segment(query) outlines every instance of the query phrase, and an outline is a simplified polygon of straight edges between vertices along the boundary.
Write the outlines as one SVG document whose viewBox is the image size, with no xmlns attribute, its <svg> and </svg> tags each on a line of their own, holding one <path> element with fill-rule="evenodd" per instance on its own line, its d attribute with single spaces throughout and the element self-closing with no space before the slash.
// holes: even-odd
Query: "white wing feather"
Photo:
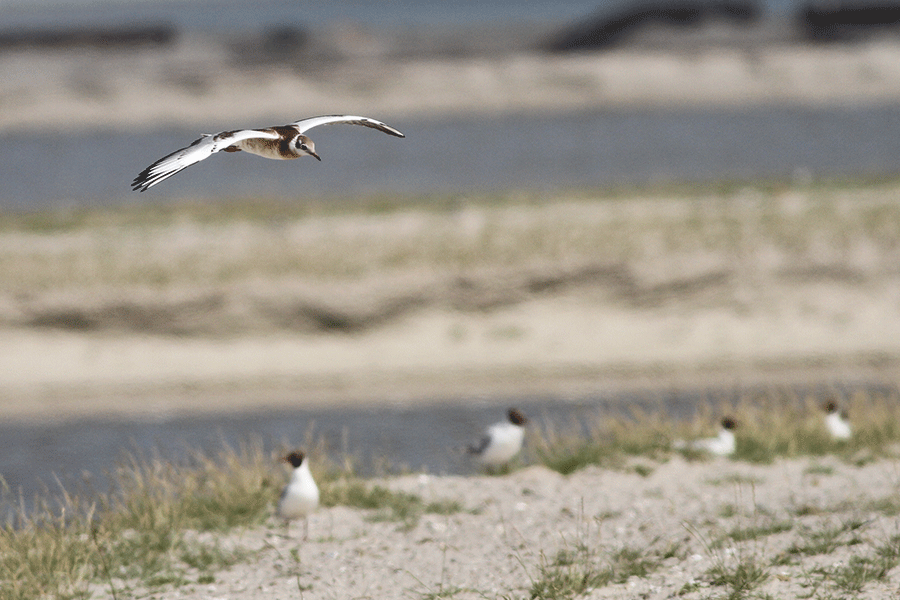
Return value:
<svg viewBox="0 0 900 600">
<path fill-rule="evenodd" d="M 240 141 L 253 138 L 276 139 L 280 136 L 274 131 L 248 129 L 229 132 L 222 132 L 213 135 L 205 134 L 187 147 L 178 150 L 156 161 L 141 172 L 132 183 L 132 189 L 142 192 L 179 172 Z"/>
<path fill-rule="evenodd" d="M 367 117 L 350 115 L 327 115 L 307 118 L 289 124 L 296 128 L 298 132 L 302 134 L 310 129 L 318 126 L 339 123 L 343 123 L 363 126 L 373 128 L 394 136 L 404 138 L 404 134 L 393 128 L 379 121 Z"/>
</svg>

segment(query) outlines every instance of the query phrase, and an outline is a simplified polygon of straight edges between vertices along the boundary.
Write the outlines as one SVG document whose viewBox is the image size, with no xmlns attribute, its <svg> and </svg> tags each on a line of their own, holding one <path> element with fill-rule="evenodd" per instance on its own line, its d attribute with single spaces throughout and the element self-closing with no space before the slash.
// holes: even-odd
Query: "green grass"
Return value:
<svg viewBox="0 0 900 600">
<path fill-rule="evenodd" d="M 723 563 L 716 564 L 707 574 L 708 581 L 712 585 L 727 588 L 725 597 L 729 600 L 739 600 L 748 597 L 749 593 L 769 579 L 769 570 L 756 558 L 744 558 L 733 565 L 727 565 Z"/>
<path fill-rule="evenodd" d="M 464 510 L 461 504 L 454 500 L 441 500 L 425 503 L 420 496 L 406 492 L 393 491 L 379 485 L 372 485 L 360 479 L 352 477 L 333 482 L 322 490 L 321 502 L 323 506 L 342 505 L 372 511 L 368 518 L 371 522 L 398 522 L 403 530 L 409 530 L 415 527 L 422 515 L 427 513 L 446 515 L 453 514 Z"/>
<path fill-rule="evenodd" d="M 15 519 L 0 527 L 0 583 L 3 599 L 89 598 L 91 586 L 102 585 L 120 592 L 166 588 L 214 581 L 216 572 L 251 558 L 253 553 L 240 547 L 224 549 L 213 534 L 261 526 L 269 517 L 287 476 L 276 457 L 263 451 L 261 443 L 253 442 L 208 455 L 196 452 L 178 463 L 155 457 L 128 455 L 108 476 L 109 494 L 90 490 L 79 494 L 67 493 L 52 502 L 40 496 L 31 512 L 20 510 Z M 320 445 L 311 444 L 312 463 L 320 486 L 324 506 L 343 504 L 372 511 L 370 519 L 397 522 L 403 529 L 413 528 L 423 513 L 450 514 L 464 510 L 458 502 L 438 499 L 427 503 L 416 495 L 371 485 L 327 460 Z M 14 502 L 7 492 L 6 502 Z"/>
<path fill-rule="evenodd" d="M 664 544 L 658 538 L 645 546 L 626 546 L 610 551 L 604 551 L 597 547 L 589 526 L 582 520 L 578 539 L 567 542 L 550 557 L 542 552 L 539 562 L 537 574 L 532 579 L 527 595 L 531 600 L 571 600 L 587 593 L 591 590 L 601 588 L 611 584 L 622 584 L 633 578 L 645 578 L 658 570 L 666 559 L 682 555 L 681 542 L 674 540 Z"/>
<path fill-rule="evenodd" d="M 659 413 L 635 412 L 629 415 L 599 413 L 588 419 L 590 428 L 579 422 L 567 427 L 549 428 L 529 441 L 535 461 L 563 474 L 569 474 L 590 465 L 632 471 L 646 477 L 653 472 L 653 465 L 644 459 L 662 462 L 677 454 L 687 460 L 708 460 L 708 456 L 700 452 L 673 449 L 673 439 L 689 439 L 714 435 L 720 414 L 734 415 L 740 424 L 736 434 L 737 448 L 732 460 L 767 465 L 780 458 L 833 456 L 859 467 L 876 458 L 895 457 L 900 447 L 900 408 L 896 394 L 857 393 L 841 404 L 851 411 L 854 435 L 850 441 L 833 441 L 824 426 L 821 398 L 799 398 L 792 390 L 773 387 L 764 394 L 749 394 L 736 404 L 704 408 L 690 421 L 667 420 Z M 742 475 L 724 475 L 708 482 L 711 486 L 761 483 Z M 812 475 L 829 475 L 834 467 L 813 464 L 806 471 Z M 641 463 L 634 463 L 632 457 L 642 457 Z"/>
<path fill-rule="evenodd" d="M 849 519 L 836 525 L 825 526 L 818 525 L 814 528 L 806 527 L 800 527 L 801 540 L 792 544 L 785 552 L 789 555 L 812 555 L 829 554 L 839 547 L 859 544 L 863 541 L 855 532 L 864 526 L 864 522 L 854 519 Z"/>
<path fill-rule="evenodd" d="M 674 429 L 674 422 L 664 420 L 658 415 L 636 412 L 630 419 L 605 415 L 590 419 L 593 425 L 587 435 L 581 434 L 583 423 L 575 423 L 571 428 L 579 433 L 549 429 L 531 441 L 532 450 L 541 464 L 563 474 L 569 474 L 588 465 L 616 468 L 626 467 L 628 458 L 636 456 L 654 459 L 660 459 L 669 453 Z M 646 463 L 632 468 L 641 476 L 648 476 L 653 469 Z"/>
<path fill-rule="evenodd" d="M 739 486 L 744 485 L 753 486 L 762 484 L 764 482 L 759 478 L 737 473 L 730 473 L 719 477 L 707 480 L 706 483 L 713 486 Z"/>
<path fill-rule="evenodd" d="M 757 525 L 742 527 L 737 527 L 733 529 L 728 533 L 728 537 L 735 542 L 739 542 L 756 539 L 772 535 L 789 531 L 793 529 L 793 522 L 786 521 L 775 521 L 761 525 Z"/>
<path fill-rule="evenodd" d="M 591 589 L 603 587 L 613 580 L 612 570 L 599 564 L 593 552 L 584 547 L 559 551 L 552 561 L 542 556 L 537 577 L 533 581 L 527 596 L 533 600 L 569 600 L 583 594 Z"/>
<path fill-rule="evenodd" d="M 889 570 L 895 566 L 895 561 L 885 561 L 879 557 L 874 559 L 852 555 L 846 565 L 834 567 L 827 572 L 826 577 L 834 586 L 846 593 L 859 593 L 867 583 L 884 580 Z"/>
<path fill-rule="evenodd" d="M 895 535 L 880 545 L 876 546 L 872 555 L 851 555 L 846 564 L 840 563 L 831 566 L 815 568 L 812 574 L 820 579 L 819 586 L 827 586 L 835 589 L 843 594 L 860 594 L 868 583 L 886 581 L 890 571 L 900 564 L 900 535 Z"/>
<path fill-rule="evenodd" d="M 894 517 L 900 515 L 900 499 L 895 495 L 891 495 L 883 498 L 872 499 L 865 502 L 863 508 L 884 514 L 885 516 Z"/>
<path fill-rule="evenodd" d="M 186 464 L 175 464 L 145 457 L 129 456 L 109 476 L 110 493 L 65 494 L 56 504 L 39 499 L 30 514 L 20 513 L 0 530 L 0 546 L 11 551 L 0 553 L 0 582 L 13 582 L 9 597 L 25 599 L 42 597 L 85 598 L 91 582 L 109 580 L 109 574 L 149 589 L 208 580 L 212 573 L 248 557 L 242 550 L 224 550 L 214 541 L 202 542 L 189 536 L 187 532 L 220 531 L 261 524 L 266 518 L 272 500 L 282 485 L 258 444 L 247 444 L 235 450 L 226 450 L 211 458 L 195 453 Z"/>
<path fill-rule="evenodd" d="M 817 464 L 812 464 L 806 468 L 805 473 L 808 475 L 822 475 L 824 476 L 833 475 L 835 470 L 833 466 L 829 465 Z"/>
</svg>

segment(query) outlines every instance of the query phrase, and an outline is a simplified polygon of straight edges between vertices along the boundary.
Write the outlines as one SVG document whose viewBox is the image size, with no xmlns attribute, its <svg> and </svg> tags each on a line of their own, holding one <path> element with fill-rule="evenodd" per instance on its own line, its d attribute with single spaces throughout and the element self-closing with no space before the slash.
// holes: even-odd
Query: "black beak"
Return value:
<svg viewBox="0 0 900 600">
<path fill-rule="evenodd" d="M 317 153 L 311 151 L 309 154 L 318 160 L 321 161 L 321 159 Z"/>
</svg>

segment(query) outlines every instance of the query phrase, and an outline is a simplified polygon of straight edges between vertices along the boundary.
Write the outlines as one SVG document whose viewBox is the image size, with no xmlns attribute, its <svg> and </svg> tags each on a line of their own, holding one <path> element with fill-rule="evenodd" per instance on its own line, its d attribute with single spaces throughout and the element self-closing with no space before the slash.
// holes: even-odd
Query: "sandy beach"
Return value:
<svg viewBox="0 0 900 600">
<path fill-rule="evenodd" d="M 721 461 L 687 463 L 678 457 L 662 464 L 646 463 L 643 473 L 588 468 L 566 477 L 539 467 L 529 467 L 502 477 L 405 477 L 379 482 L 393 490 L 419 494 L 425 502 L 456 501 L 462 509 L 446 514 L 424 514 L 409 527 L 398 521 L 373 521 L 373 512 L 343 507 L 321 509 L 311 517 L 309 541 L 300 540 L 302 526 L 294 525 L 290 538 L 273 518 L 265 527 L 243 529 L 227 535 L 197 534 L 196 540 L 227 552 L 241 550 L 253 557 L 214 573 L 214 582 L 153 591 L 156 598 L 509 598 L 673 598 L 838 597 L 893 598 L 900 592 L 900 569 L 877 575 L 880 558 L 898 554 L 897 493 L 900 477 L 896 461 L 877 461 L 858 468 L 833 459 L 783 460 L 767 467 Z M 109 597 L 109 585 L 95 584 L 98 597 Z M 115 578 L 120 591 L 129 583 Z"/>
</svg>

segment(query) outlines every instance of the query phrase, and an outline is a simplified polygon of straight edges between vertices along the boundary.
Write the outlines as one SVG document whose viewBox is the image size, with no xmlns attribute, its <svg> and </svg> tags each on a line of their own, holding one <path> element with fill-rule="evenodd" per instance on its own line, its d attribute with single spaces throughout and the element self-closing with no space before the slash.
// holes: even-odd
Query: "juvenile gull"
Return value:
<svg viewBox="0 0 900 600">
<path fill-rule="evenodd" d="M 304 541 L 308 536 L 308 514 L 317 508 L 319 501 L 319 490 L 313 478 L 308 465 L 308 461 L 302 451 L 293 451 L 281 460 L 288 462 L 293 468 L 289 482 L 283 490 L 278 505 L 278 514 L 285 522 L 286 527 L 289 527 L 290 521 L 300 518 L 304 518 Z"/>
<path fill-rule="evenodd" d="M 205 134 L 188 146 L 178 150 L 158 160 L 139 173 L 132 183 L 133 190 L 142 192 L 192 165 L 205 159 L 219 151 L 232 152 L 243 151 L 271 159 L 289 160 L 308 155 L 321 160 L 315 149 L 315 143 L 303 133 L 314 127 L 327 124 L 342 123 L 369 127 L 400 138 L 406 137 L 401 132 L 379 121 L 367 117 L 347 115 L 329 115 L 303 119 L 286 125 L 257 129 L 225 131 L 215 134 Z"/>
<path fill-rule="evenodd" d="M 486 431 L 484 436 L 477 445 L 468 446 L 468 452 L 477 456 L 483 465 L 493 468 L 502 467 L 515 457 L 521 449 L 523 444 L 525 431 L 524 427 L 528 420 L 521 412 L 511 407 L 507 414 L 507 420 L 491 425 Z"/>
</svg>

